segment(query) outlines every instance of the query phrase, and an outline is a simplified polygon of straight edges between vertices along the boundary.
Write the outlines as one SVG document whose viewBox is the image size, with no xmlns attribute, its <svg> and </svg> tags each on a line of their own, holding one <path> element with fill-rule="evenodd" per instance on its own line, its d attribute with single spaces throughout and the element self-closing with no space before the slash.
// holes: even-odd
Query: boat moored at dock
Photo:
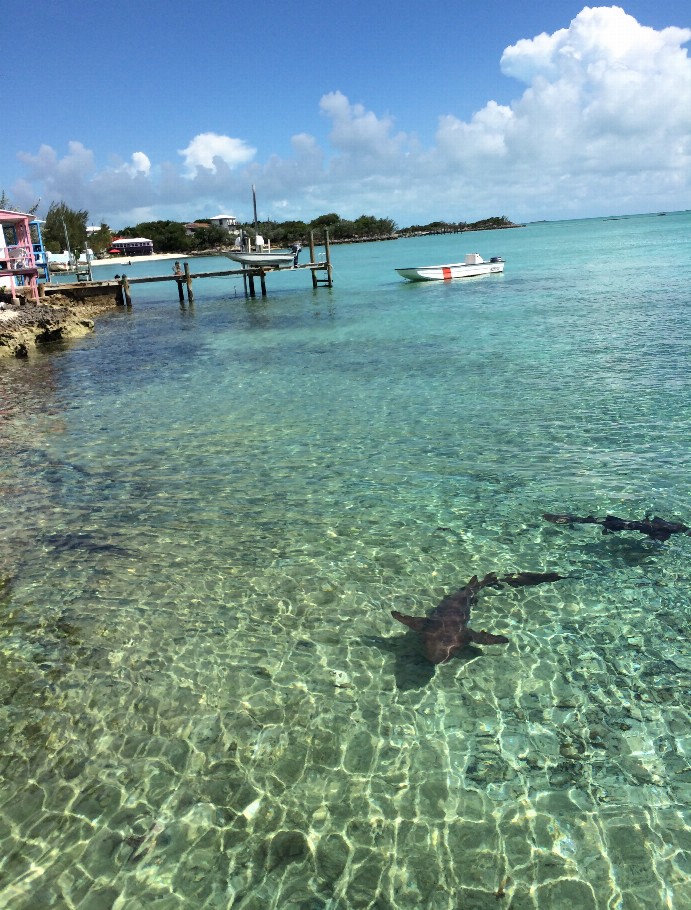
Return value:
<svg viewBox="0 0 691 910">
<path fill-rule="evenodd" d="M 257 251 L 250 252 L 244 251 L 236 251 L 225 253 L 226 257 L 245 266 L 257 268 L 282 268 L 291 267 L 294 262 L 294 252 L 282 250 L 261 252 Z"/>
<path fill-rule="evenodd" d="M 499 257 L 493 257 L 489 260 L 484 260 L 478 253 L 472 253 L 465 256 L 464 262 L 441 265 L 401 268 L 395 269 L 401 276 L 411 281 L 447 280 L 480 276 L 490 274 L 502 273 L 504 269 L 504 260 Z"/>
</svg>

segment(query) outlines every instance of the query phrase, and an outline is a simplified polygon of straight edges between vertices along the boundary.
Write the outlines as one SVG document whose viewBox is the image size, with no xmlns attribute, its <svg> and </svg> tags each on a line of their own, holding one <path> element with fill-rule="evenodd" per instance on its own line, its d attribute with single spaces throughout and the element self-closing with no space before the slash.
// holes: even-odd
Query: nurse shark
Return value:
<svg viewBox="0 0 691 910">
<path fill-rule="evenodd" d="M 502 635 L 493 634 L 484 630 L 476 631 L 469 627 L 471 607 L 477 603 L 478 592 L 484 587 L 501 587 L 504 582 L 513 587 L 528 586 L 557 581 L 565 577 L 553 572 L 544 573 L 522 572 L 504 576 L 500 578 L 494 573 L 489 573 L 480 581 L 476 575 L 460 590 L 443 598 L 437 607 L 426 617 L 417 617 L 405 615 L 397 611 L 390 611 L 393 618 L 410 628 L 420 636 L 423 652 L 426 658 L 434 664 L 445 663 L 451 659 L 468 644 L 505 644 L 510 640 Z"/>
<path fill-rule="evenodd" d="M 658 517 L 648 518 L 641 520 L 629 520 L 610 515 L 600 518 L 591 516 L 581 517 L 568 514 L 558 514 L 546 513 L 542 516 L 546 521 L 556 524 L 563 524 L 570 525 L 576 523 L 601 525 L 603 534 L 625 531 L 635 531 L 646 535 L 652 539 L 665 542 L 672 535 L 677 533 L 688 534 L 691 530 L 688 526 L 679 522 L 672 522 Z"/>
</svg>

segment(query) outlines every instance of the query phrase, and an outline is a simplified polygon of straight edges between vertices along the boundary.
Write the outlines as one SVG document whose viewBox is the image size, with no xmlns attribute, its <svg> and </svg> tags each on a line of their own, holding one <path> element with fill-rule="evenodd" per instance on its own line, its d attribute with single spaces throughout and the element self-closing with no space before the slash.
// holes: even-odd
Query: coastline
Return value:
<svg viewBox="0 0 691 910">
<path fill-rule="evenodd" d="M 84 301 L 77 301 L 64 294 L 55 294 L 47 301 L 36 302 L 19 299 L 17 304 L 0 304 L 0 361 L 5 357 L 25 359 L 41 345 L 64 339 L 80 337 L 94 331 L 94 317 L 115 309 L 117 305 L 112 296 L 97 296 Z"/>
<path fill-rule="evenodd" d="M 0 293 L 0 360 L 4 357 L 27 359 L 37 346 L 59 340 L 84 336 L 94 330 L 94 318 L 117 308 L 118 304 L 111 294 L 94 295 L 86 299 L 79 299 L 66 288 L 63 293 L 59 291 L 40 299 L 38 303 L 19 294 L 15 303 Z M 124 256 L 92 261 L 91 265 L 94 270 L 101 266 L 126 266 L 134 262 L 152 262 L 193 258 L 171 253 L 132 257 Z"/>
</svg>

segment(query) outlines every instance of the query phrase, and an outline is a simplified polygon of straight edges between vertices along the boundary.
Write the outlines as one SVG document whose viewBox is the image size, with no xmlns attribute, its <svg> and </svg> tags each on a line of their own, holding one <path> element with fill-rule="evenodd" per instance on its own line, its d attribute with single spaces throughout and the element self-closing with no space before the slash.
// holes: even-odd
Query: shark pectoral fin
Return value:
<svg viewBox="0 0 691 910">
<path fill-rule="evenodd" d="M 466 632 L 470 633 L 471 641 L 478 644 L 504 644 L 509 642 L 509 639 L 501 635 L 496 635 L 489 633 L 484 630 L 477 632 L 468 628 Z"/>
<path fill-rule="evenodd" d="M 390 611 L 393 618 L 417 632 L 422 631 L 427 621 L 425 617 L 416 617 L 404 615 L 397 611 Z"/>
</svg>

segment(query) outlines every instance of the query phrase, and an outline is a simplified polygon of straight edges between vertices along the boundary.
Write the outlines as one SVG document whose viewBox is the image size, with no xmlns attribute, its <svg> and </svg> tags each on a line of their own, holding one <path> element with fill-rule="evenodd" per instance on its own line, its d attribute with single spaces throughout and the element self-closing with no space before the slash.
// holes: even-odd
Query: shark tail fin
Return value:
<svg viewBox="0 0 691 910">
<path fill-rule="evenodd" d="M 501 588 L 501 583 L 499 583 L 505 579 L 499 579 L 495 572 L 487 573 L 484 578 L 478 583 L 478 587 L 486 587 L 488 586 Z"/>
<path fill-rule="evenodd" d="M 516 587 L 536 585 L 553 582 L 566 578 L 555 572 L 548 572 L 542 573 L 538 572 L 524 571 L 525 572 L 514 573 L 504 576 L 499 580 L 508 584 L 512 587 Z"/>
</svg>

